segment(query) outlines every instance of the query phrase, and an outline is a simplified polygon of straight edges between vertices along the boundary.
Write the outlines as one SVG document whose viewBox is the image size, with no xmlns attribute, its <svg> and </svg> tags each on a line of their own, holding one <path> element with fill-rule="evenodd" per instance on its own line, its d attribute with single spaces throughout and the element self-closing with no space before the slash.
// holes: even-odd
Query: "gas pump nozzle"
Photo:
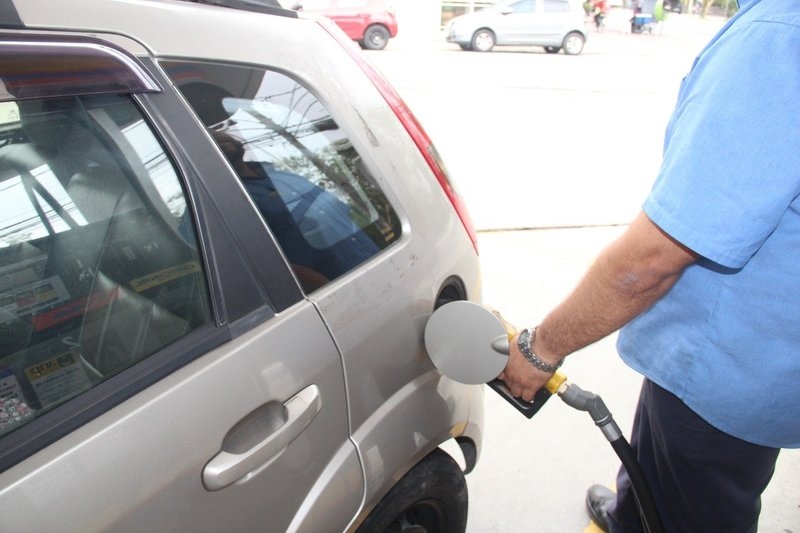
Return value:
<svg viewBox="0 0 800 533">
<path fill-rule="evenodd" d="M 530 402 L 514 397 L 502 381 L 496 378 L 507 365 L 510 342 L 516 334 L 516 329 L 497 312 L 470 301 L 455 301 L 441 307 L 432 314 L 425 328 L 425 344 L 429 355 L 435 366 L 445 375 L 461 383 L 474 384 L 486 383 L 510 404 L 528 418 L 533 417 L 550 397 L 555 394 L 566 380 L 564 375 L 557 372 Z"/>
<path fill-rule="evenodd" d="M 532 401 L 529 402 L 517 397 L 513 396 L 502 380 L 497 379 L 493 379 L 486 384 L 496 392 L 515 408 L 528 418 L 532 418 L 541 408 L 548 399 L 554 394 L 558 394 L 559 390 L 566 382 L 566 376 L 560 372 L 556 372 L 541 390 L 537 392 Z M 508 355 L 510 350 L 510 343 L 516 332 L 516 331 L 507 327 L 508 334 L 499 336 L 491 343 L 492 349 L 503 354 Z M 495 315 L 502 319 L 495 311 Z"/>
</svg>

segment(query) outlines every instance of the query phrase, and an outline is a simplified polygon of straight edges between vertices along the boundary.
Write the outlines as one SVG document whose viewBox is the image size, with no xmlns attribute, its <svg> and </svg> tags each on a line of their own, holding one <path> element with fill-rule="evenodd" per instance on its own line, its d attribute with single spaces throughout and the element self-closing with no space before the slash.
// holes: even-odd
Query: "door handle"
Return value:
<svg viewBox="0 0 800 533">
<path fill-rule="evenodd" d="M 271 401 L 254 410 L 237 423 L 225 436 L 220 452 L 211 459 L 203 469 L 202 480 L 205 488 L 210 491 L 219 490 L 238 481 L 254 471 L 263 469 L 278 457 L 287 447 L 312 421 L 320 411 L 321 403 L 319 388 L 313 383 L 285 402 Z"/>
</svg>

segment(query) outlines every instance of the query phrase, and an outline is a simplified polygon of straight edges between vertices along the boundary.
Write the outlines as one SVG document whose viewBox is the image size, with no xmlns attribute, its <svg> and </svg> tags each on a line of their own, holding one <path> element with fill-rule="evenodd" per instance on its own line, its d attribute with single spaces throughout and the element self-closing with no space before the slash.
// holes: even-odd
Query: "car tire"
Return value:
<svg viewBox="0 0 800 533">
<path fill-rule="evenodd" d="M 385 27 L 378 25 L 374 25 L 367 28 L 364 34 L 364 39 L 358 42 L 364 49 L 371 50 L 381 50 L 386 47 L 390 37 L 389 31 Z"/>
<path fill-rule="evenodd" d="M 561 47 L 549 46 L 545 46 L 544 49 L 547 54 L 557 54 L 561 49 Z"/>
<path fill-rule="evenodd" d="M 462 50 L 467 51 L 471 51 L 472 49 L 470 45 L 468 44 L 459 44 L 459 46 Z"/>
<path fill-rule="evenodd" d="M 468 496 L 466 480 L 464 474 L 452 457 L 442 450 L 437 448 L 411 469 L 384 497 L 357 531 L 361 533 L 409 532 L 450 533 L 463 533 L 466 529 L 468 505 Z"/>
<path fill-rule="evenodd" d="M 562 47 L 566 55 L 579 55 L 583 50 L 586 39 L 580 32 L 575 31 L 568 34 L 564 39 Z"/>
<path fill-rule="evenodd" d="M 491 30 L 484 28 L 476 31 L 473 36 L 471 43 L 471 49 L 480 52 L 488 52 L 492 50 L 496 43 L 495 35 Z"/>
</svg>

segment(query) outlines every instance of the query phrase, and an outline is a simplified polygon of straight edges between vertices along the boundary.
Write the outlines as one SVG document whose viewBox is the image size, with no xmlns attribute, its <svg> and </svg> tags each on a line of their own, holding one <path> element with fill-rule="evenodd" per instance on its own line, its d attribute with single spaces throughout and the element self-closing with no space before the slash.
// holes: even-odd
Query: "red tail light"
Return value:
<svg viewBox="0 0 800 533">
<path fill-rule="evenodd" d="M 476 251 L 478 250 L 477 233 L 462 198 L 456 190 L 449 178 L 442 161 L 435 147 L 419 122 L 394 88 L 388 81 L 364 56 L 354 43 L 331 22 L 321 18 L 318 22 L 335 38 L 362 69 L 375 86 L 391 108 L 411 137 L 436 177 L 454 208 L 470 238 Z"/>
</svg>

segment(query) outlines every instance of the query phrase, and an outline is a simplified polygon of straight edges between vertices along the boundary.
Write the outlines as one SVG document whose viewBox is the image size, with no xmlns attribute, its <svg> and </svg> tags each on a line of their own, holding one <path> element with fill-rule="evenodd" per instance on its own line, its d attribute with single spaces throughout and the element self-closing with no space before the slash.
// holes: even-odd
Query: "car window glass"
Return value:
<svg viewBox="0 0 800 533">
<path fill-rule="evenodd" d="M 568 12 L 571 10 L 569 0 L 544 0 L 544 12 L 549 13 Z"/>
<path fill-rule="evenodd" d="M 0 435 L 8 432 L 151 355 L 209 320 L 208 298 L 195 233 L 187 215 L 187 203 L 175 169 L 135 104 L 125 95 L 22 100 L 4 108 L 0 121 Z"/>
<path fill-rule="evenodd" d="M 400 224 L 394 209 L 377 185 L 354 146 L 323 105 L 299 82 L 281 73 L 259 68 L 219 64 L 164 62 L 167 73 L 180 82 L 179 88 L 222 149 L 276 238 L 304 289 L 310 292 L 374 256 L 400 237 Z"/>
</svg>

